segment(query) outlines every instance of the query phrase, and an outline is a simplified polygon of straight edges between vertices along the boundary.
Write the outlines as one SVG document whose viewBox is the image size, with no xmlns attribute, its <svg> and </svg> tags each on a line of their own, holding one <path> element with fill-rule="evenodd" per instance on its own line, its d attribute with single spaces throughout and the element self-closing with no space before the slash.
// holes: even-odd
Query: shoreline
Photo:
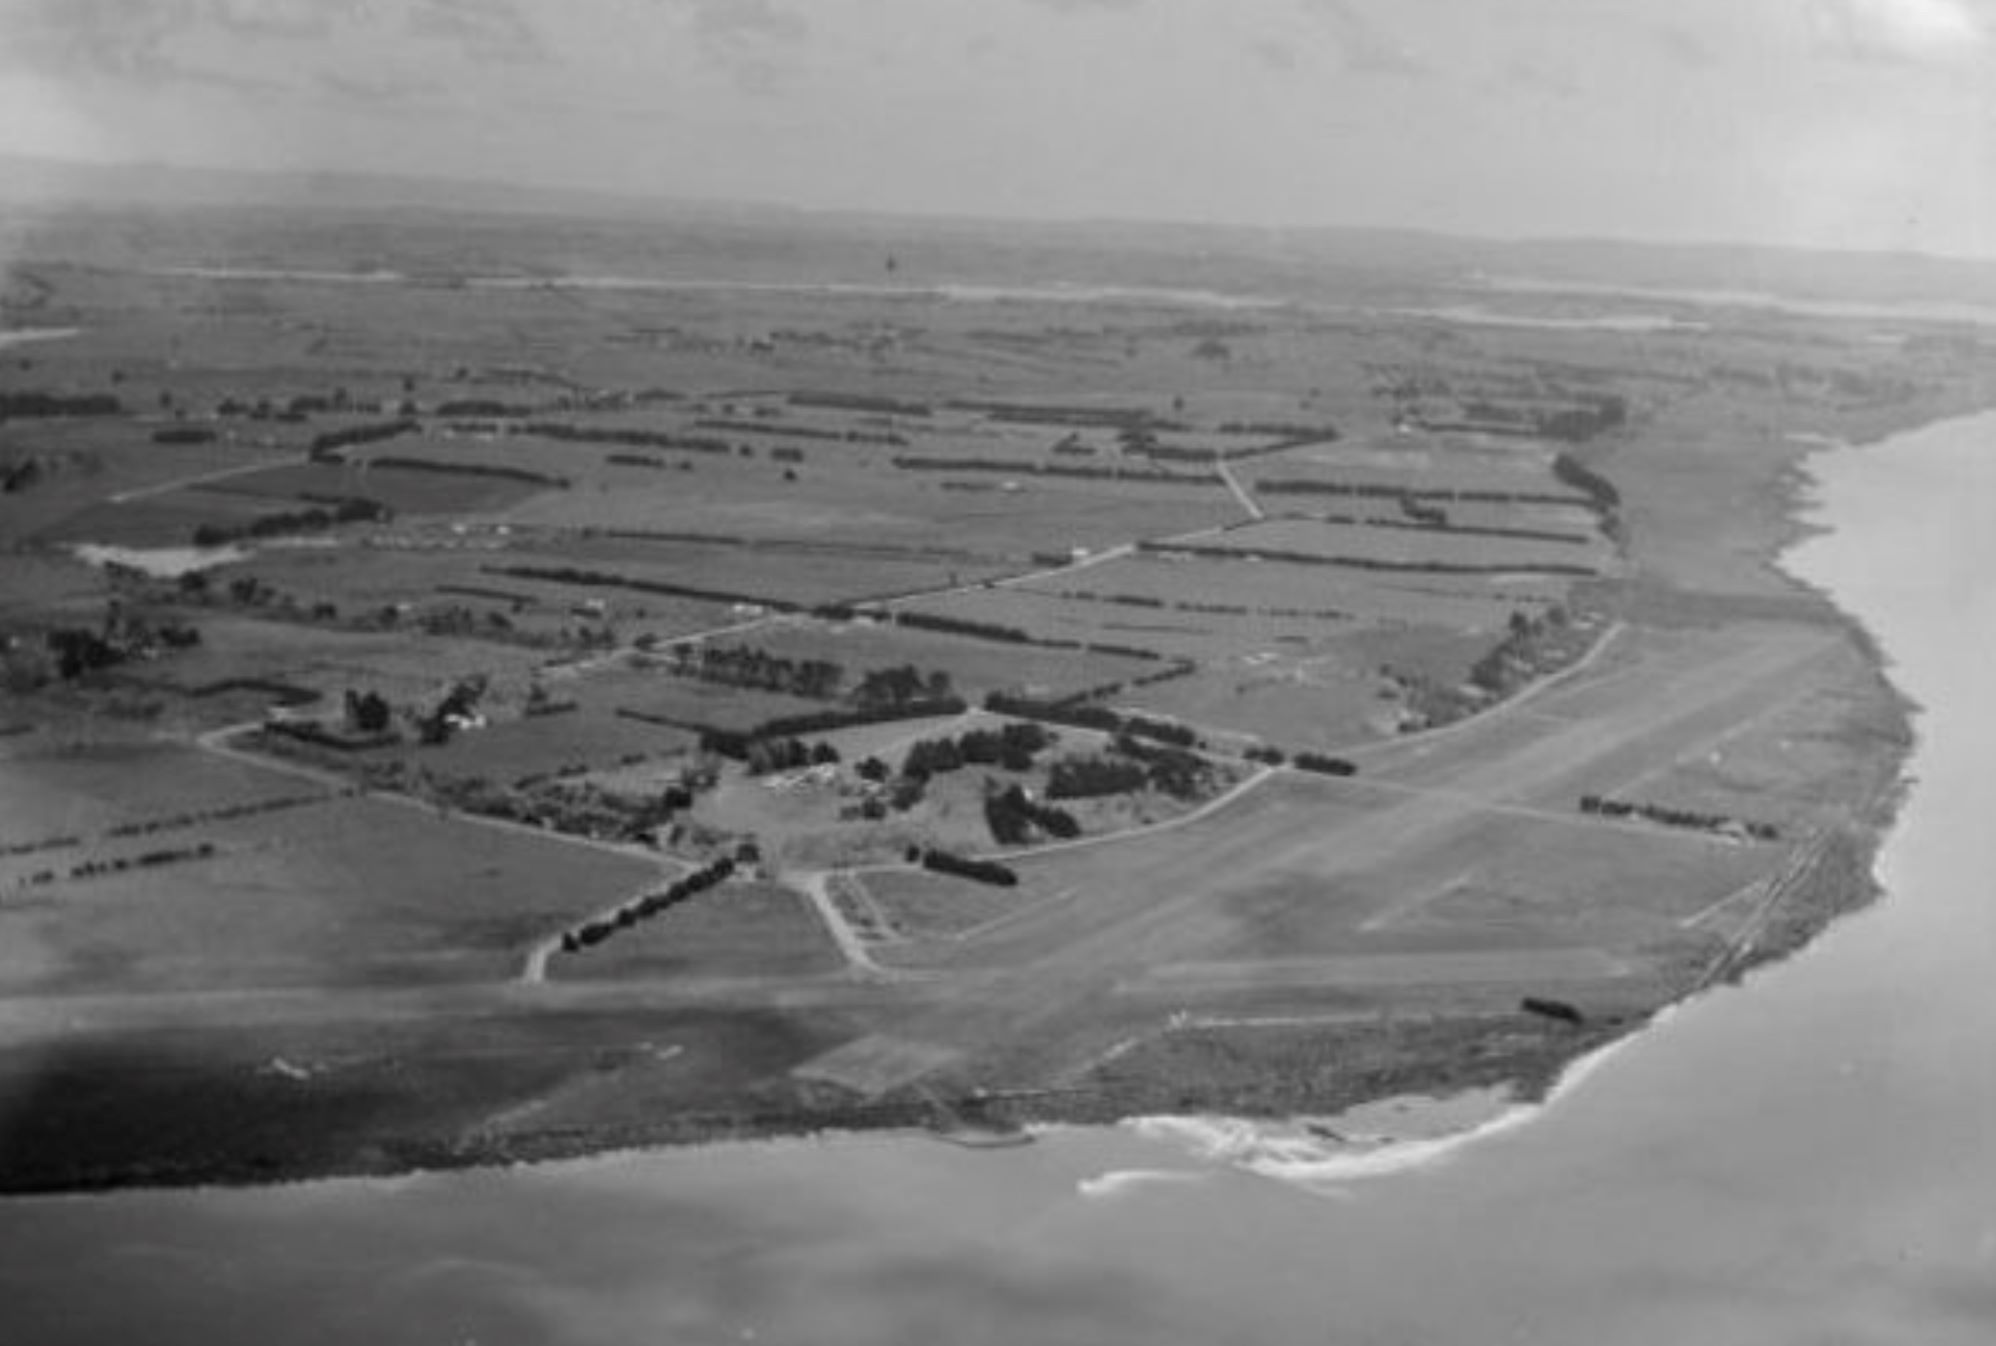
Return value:
<svg viewBox="0 0 1996 1346">
<path fill-rule="evenodd" d="M 1791 592 L 1807 596 L 1858 643 L 1893 730 L 1864 760 L 1885 783 L 1850 815 L 1835 865 L 1808 874 L 1775 937 L 1729 954 L 1714 975 L 1646 1010 L 1570 1028 L 1535 1023 L 1527 1016 L 1497 1016 L 1480 1023 L 1438 1021 L 1439 1035 L 1458 1047 L 1498 1030 L 1535 1029 L 1510 1055 L 1418 1054 L 1391 1067 L 1319 1088 L 1272 1083 L 1249 1097 L 1200 1099 L 1200 1087 L 1177 1090 L 1177 1106 L 1136 1089 L 1030 1090 L 946 1101 L 896 1096 L 846 1107 L 737 1109 L 671 1115 L 640 1126 L 586 1127 L 481 1139 L 448 1133 L 393 1138 L 293 1163 L 267 1155 L 179 1163 L 139 1162 L 99 1169 L 44 1166 L 43 1174 L 0 1175 L 0 1192 L 12 1197 L 89 1196 L 141 1190 L 235 1189 L 336 1181 L 399 1181 L 431 1172 L 580 1162 L 652 1150 L 832 1141 L 849 1136 L 899 1135 L 949 1140 L 953 1133 L 1032 1136 L 1053 1127 L 1135 1127 L 1159 1117 L 1225 1123 L 1268 1137 L 1285 1128 L 1291 1135 L 1354 1108 L 1420 1096 L 1444 1103 L 1470 1090 L 1504 1090 L 1501 1106 L 1469 1128 L 1433 1138 L 1395 1138 L 1323 1151 L 1325 1162 L 1383 1158 L 1411 1144 L 1453 1153 L 1487 1135 L 1529 1123 L 1592 1074 L 1591 1069 L 1660 1024 L 1676 1009 L 1809 946 L 1828 926 L 1883 896 L 1875 871 L 1879 854 L 1902 812 L 1912 780 L 1906 769 L 1921 744 L 1915 728 L 1921 709 L 1889 676 L 1893 661 L 1869 629 L 1823 588 L 1789 570 L 1783 559 L 1829 526 L 1815 521 L 1817 478 L 1807 466 L 1816 453 L 1867 451 L 1894 437 L 1991 413 L 1954 411 L 1914 425 L 1832 445 L 1790 438 L 1782 461 L 1760 488 L 1778 493 L 1780 526 L 1754 547 L 1758 560 Z"/>
</svg>

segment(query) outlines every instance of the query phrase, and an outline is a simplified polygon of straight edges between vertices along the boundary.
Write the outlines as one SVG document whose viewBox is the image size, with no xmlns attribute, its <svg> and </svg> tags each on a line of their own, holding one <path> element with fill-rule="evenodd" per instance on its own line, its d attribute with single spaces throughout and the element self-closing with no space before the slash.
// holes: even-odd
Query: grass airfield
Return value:
<svg viewBox="0 0 1996 1346">
<path fill-rule="evenodd" d="M 701 279 L 796 288 L 483 283 L 545 272 L 546 226 L 493 219 L 463 233 L 412 222 L 359 268 L 333 219 L 200 220 L 198 212 L 105 237 L 68 230 L 26 250 L 37 309 L 6 320 L 79 332 L 7 351 L 0 393 L 114 394 L 118 412 L 0 422 L 0 467 L 32 479 L 0 496 L 0 621 L 0 1186 L 35 1189 L 388 1171 L 827 1127 L 1100 1120 L 1161 1109 L 1306 1115 L 1393 1093 L 1508 1082 L 1523 1090 L 1660 1007 L 1790 948 L 1871 893 L 1864 869 L 1905 749 L 1904 718 L 1857 633 L 1769 564 L 1792 525 L 1793 432 L 1867 435 L 1976 403 L 1975 351 L 1910 329 L 1888 349 L 1869 325 L 1748 313 L 1671 334 L 1458 325 L 1437 316 L 1344 313 L 1322 279 L 1273 306 L 1212 311 L 1184 298 L 959 299 L 945 283 L 858 284 L 865 249 L 809 239 L 778 268 L 702 235 L 675 255 Z M 747 645 L 780 660 L 939 672 L 973 706 L 990 693 L 1054 698 L 1183 725 L 1215 770 L 1194 799 L 1139 793 L 1076 805 L 1084 835 L 1007 847 L 980 831 L 981 793 L 1011 781 L 1043 793 L 1047 772 L 967 771 L 885 821 L 856 818 L 872 795 L 852 764 L 1003 717 L 968 713 L 807 733 L 842 756 L 817 786 L 783 784 L 702 751 L 701 737 L 846 703 L 674 674 L 671 651 Z M 72 546 L 168 547 L 357 494 L 388 516 L 243 540 L 198 586 L 87 567 Z M 617 836 L 476 801 L 646 795 L 709 769 L 723 779 L 674 829 Z M 134 617 L 198 627 L 202 641 L 73 678 L 49 673 L 43 642 L 54 629 L 114 630 Z M 257 730 L 274 715 L 334 724 L 350 689 L 390 699 L 398 741 L 306 751 Z M 706 866 L 747 838 L 761 857 L 724 883 L 579 951 L 560 938 Z M 1558 613 L 1587 639 L 1493 693 L 1468 681 L 1516 627 Z M 1487 419 L 1585 407 L 1606 391 L 1627 402 L 1628 421 L 1574 444 Z M 558 248 L 578 275 L 643 279 L 647 247 L 610 226 Z M 425 746 L 409 716 L 463 679 L 481 681 L 483 725 Z M 1019 877 L 1001 889 L 906 864 L 905 841 L 993 855 Z M 1767 836 L 1582 811 L 1584 796 L 1765 824 Z M 1554 464 L 1565 452 L 1615 484 L 1614 526 Z M 1358 771 L 1334 778 L 1295 767 L 1297 751 L 1336 752 Z M 1060 726 L 1052 755 L 1103 752 L 1103 735 Z"/>
</svg>

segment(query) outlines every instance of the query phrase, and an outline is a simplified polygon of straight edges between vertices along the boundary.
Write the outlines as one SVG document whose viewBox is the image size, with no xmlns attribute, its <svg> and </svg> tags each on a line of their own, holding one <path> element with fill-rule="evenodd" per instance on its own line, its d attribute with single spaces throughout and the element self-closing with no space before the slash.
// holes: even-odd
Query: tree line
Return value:
<svg viewBox="0 0 1996 1346">
<path fill-rule="evenodd" d="M 737 866 L 734 858 L 724 857 L 703 868 L 674 881 L 664 889 L 644 895 L 619 907 L 607 918 L 591 920 L 564 932 L 559 941 L 560 952 L 572 954 L 601 943 L 619 931 L 627 929 L 721 884 L 734 874 Z"/>
</svg>

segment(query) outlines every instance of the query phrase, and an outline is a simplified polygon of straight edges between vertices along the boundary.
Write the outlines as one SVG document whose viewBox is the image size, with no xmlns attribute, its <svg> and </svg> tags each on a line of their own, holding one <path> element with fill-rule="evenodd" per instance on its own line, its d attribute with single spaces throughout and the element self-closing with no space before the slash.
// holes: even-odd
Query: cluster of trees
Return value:
<svg viewBox="0 0 1996 1346">
<path fill-rule="evenodd" d="M 1183 747 L 1146 742 L 1128 733 L 1121 733 L 1111 740 L 1109 747 L 1112 753 L 1143 763 L 1150 787 L 1170 797 L 1183 801 L 1199 797 L 1209 785 L 1212 773 L 1211 765 L 1197 754 Z"/>
<path fill-rule="evenodd" d="M 122 613 L 114 604 L 99 628 L 67 627 L 50 630 L 45 637 L 45 646 L 53 662 L 57 678 L 68 681 L 133 660 L 150 658 L 163 649 L 186 649 L 200 644 L 200 630 L 188 624 L 170 621 L 156 625 L 140 615 Z"/>
<path fill-rule="evenodd" d="M 1494 695 L 1505 695 L 1522 681 L 1537 672 L 1542 657 L 1541 647 L 1549 637 L 1567 630 L 1570 622 L 1563 607 L 1554 606 L 1543 618 L 1521 611 L 1513 611 L 1504 640 L 1480 657 L 1469 671 L 1469 682 Z"/>
<path fill-rule="evenodd" d="M 416 722 L 419 743 L 428 746 L 439 746 L 447 742 L 456 730 L 477 717 L 479 704 L 488 689 L 489 679 L 480 673 L 455 682 L 428 713 L 421 715 Z"/>
<path fill-rule="evenodd" d="M 724 686 L 781 693 L 811 700 L 835 699 L 845 679 L 845 669 L 830 660 L 786 658 L 748 645 L 727 646 L 702 643 L 675 646 L 666 667 L 675 675 Z"/>
<path fill-rule="evenodd" d="M 1150 739 L 1160 743 L 1186 748 L 1200 746 L 1200 740 L 1195 730 L 1179 723 L 1119 712 L 1073 699 L 1050 702 L 993 691 L 985 698 L 985 707 L 994 713 L 1119 735 Z"/>
<path fill-rule="evenodd" d="M 1618 489 L 1607 478 L 1584 465 L 1567 453 L 1562 452 L 1553 456 L 1552 471 L 1557 479 L 1585 495 L 1594 509 L 1602 515 L 1611 514 L 1619 508 L 1621 501 Z"/>
<path fill-rule="evenodd" d="M 414 419 L 405 418 L 393 421 L 353 426 L 321 433 L 313 438 L 308 447 L 309 456 L 315 460 L 338 460 L 345 449 L 388 440 L 420 431 L 420 424 Z"/>
<path fill-rule="evenodd" d="M 33 454 L 0 465 L 0 493 L 11 494 L 24 492 L 39 484 L 49 473 L 49 468 L 42 457 Z"/>
<path fill-rule="evenodd" d="M 1143 762 L 1108 754 L 1066 757 L 1055 761 L 1050 769 L 1046 791 L 1048 799 L 1082 799 L 1134 793 L 1143 789 L 1149 781 L 1149 774 Z"/>
<path fill-rule="evenodd" d="M 750 775 L 766 775 L 781 771 L 799 770 L 811 766 L 833 764 L 841 760 L 834 745 L 824 741 L 811 745 L 795 737 L 787 738 L 758 740 L 748 745 L 746 755 L 746 768 Z"/>
<path fill-rule="evenodd" d="M 1737 831 L 1759 841 L 1777 841 L 1781 836 L 1777 826 L 1766 822 L 1742 819 L 1731 815 L 1670 807 L 1647 803 L 1620 800 L 1591 794 L 1581 797 L 1579 809 L 1589 815 L 1620 819 L 1633 817 L 1668 827 L 1714 833 Z"/>
<path fill-rule="evenodd" d="M 1291 762 L 1298 769 L 1327 775 L 1343 777 L 1356 775 L 1357 766 L 1347 759 L 1307 751 L 1296 753 Z"/>
<path fill-rule="evenodd" d="M 188 846 L 155 850 L 131 857 L 83 861 L 70 867 L 66 876 L 71 881 L 90 879 L 140 869 L 211 858 L 218 852 L 213 843 L 203 842 Z M 44 885 L 57 881 L 58 875 L 54 870 L 41 870 L 20 879 L 18 884 L 23 887 Z"/>
<path fill-rule="evenodd" d="M 929 871 L 960 877 L 993 886 L 1011 888 L 1018 884 L 1018 875 L 1010 867 L 994 861 L 969 858 L 931 847 L 926 849 L 911 848 L 910 858 Z"/>
<path fill-rule="evenodd" d="M 1054 762 L 1049 772 L 1046 794 L 1049 799 L 1089 798 L 1137 792 L 1148 787 L 1176 799 L 1185 800 L 1199 796 L 1210 779 L 1211 768 L 1200 756 L 1179 747 L 1147 744 L 1126 734 L 1112 740 L 1106 753 L 1067 757 Z"/>
<path fill-rule="evenodd" d="M 266 514 L 242 524 L 201 523 L 192 530 L 192 542 L 197 547 L 207 548 L 223 546 L 236 541 L 319 532 L 338 525 L 356 522 L 382 522 L 392 518 L 392 511 L 384 503 L 365 497 L 346 497 L 330 507 L 314 506 L 301 510 Z"/>
<path fill-rule="evenodd" d="M 704 868 L 678 879 L 662 890 L 644 895 L 620 907 L 608 918 L 589 921 L 562 934 L 559 947 L 563 953 L 574 953 L 601 943 L 612 935 L 669 909 L 726 881 L 736 870 L 736 861 L 730 857 L 723 857 Z"/>
<path fill-rule="evenodd" d="M 915 705 L 933 705 L 953 698 L 954 692 L 949 673 L 940 670 L 924 672 L 910 663 L 867 671 L 848 697 L 856 707 L 863 710 L 898 710 Z"/>
<path fill-rule="evenodd" d="M 996 730 L 971 730 L 953 739 L 948 737 L 919 741 L 910 747 L 903 760 L 902 774 L 921 781 L 969 766 L 996 766 L 1009 771 L 1030 771 L 1036 755 L 1051 743 L 1051 735 L 1038 724 L 1014 721 Z"/>
<path fill-rule="evenodd" d="M 999 844 L 1010 846 L 1024 845 L 1033 840 L 1036 830 L 1059 841 L 1080 836 L 1081 828 L 1077 819 L 1068 811 L 1033 801 L 1019 784 L 1014 783 L 1005 789 L 987 791 L 983 803 L 985 818 L 993 839 Z"/>
<path fill-rule="evenodd" d="M 107 393 L 63 394 L 37 390 L 0 391 L 0 421 L 15 418 L 54 418 L 116 415 L 125 410 L 119 398 Z"/>
<path fill-rule="evenodd" d="M 392 709 L 385 697 L 374 691 L 358 692 L 350 688 L 344 693 L 344 715 L 347 726 L 356 733 L 367 735 L 382 735 L 389 730 L 392 720 Z"/>
</svg>

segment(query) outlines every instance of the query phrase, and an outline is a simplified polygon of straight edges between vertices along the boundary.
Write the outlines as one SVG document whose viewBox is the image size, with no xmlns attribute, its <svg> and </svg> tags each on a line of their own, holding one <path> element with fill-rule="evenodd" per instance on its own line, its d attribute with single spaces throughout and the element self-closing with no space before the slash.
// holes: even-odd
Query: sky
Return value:
<svg viewBox="0 0 1996 1346">
<path fill-rule="evenodd" d="M 0 0 L 0 153 L 85 161 L 379 172 L 829 208 L 1005 217 L 1158 219 L 1277 226 L 1412 226 L 1471 234 L 1739 241 L 1996 257 L 1996 0 L 1038 0 Z"/>
</svg>

